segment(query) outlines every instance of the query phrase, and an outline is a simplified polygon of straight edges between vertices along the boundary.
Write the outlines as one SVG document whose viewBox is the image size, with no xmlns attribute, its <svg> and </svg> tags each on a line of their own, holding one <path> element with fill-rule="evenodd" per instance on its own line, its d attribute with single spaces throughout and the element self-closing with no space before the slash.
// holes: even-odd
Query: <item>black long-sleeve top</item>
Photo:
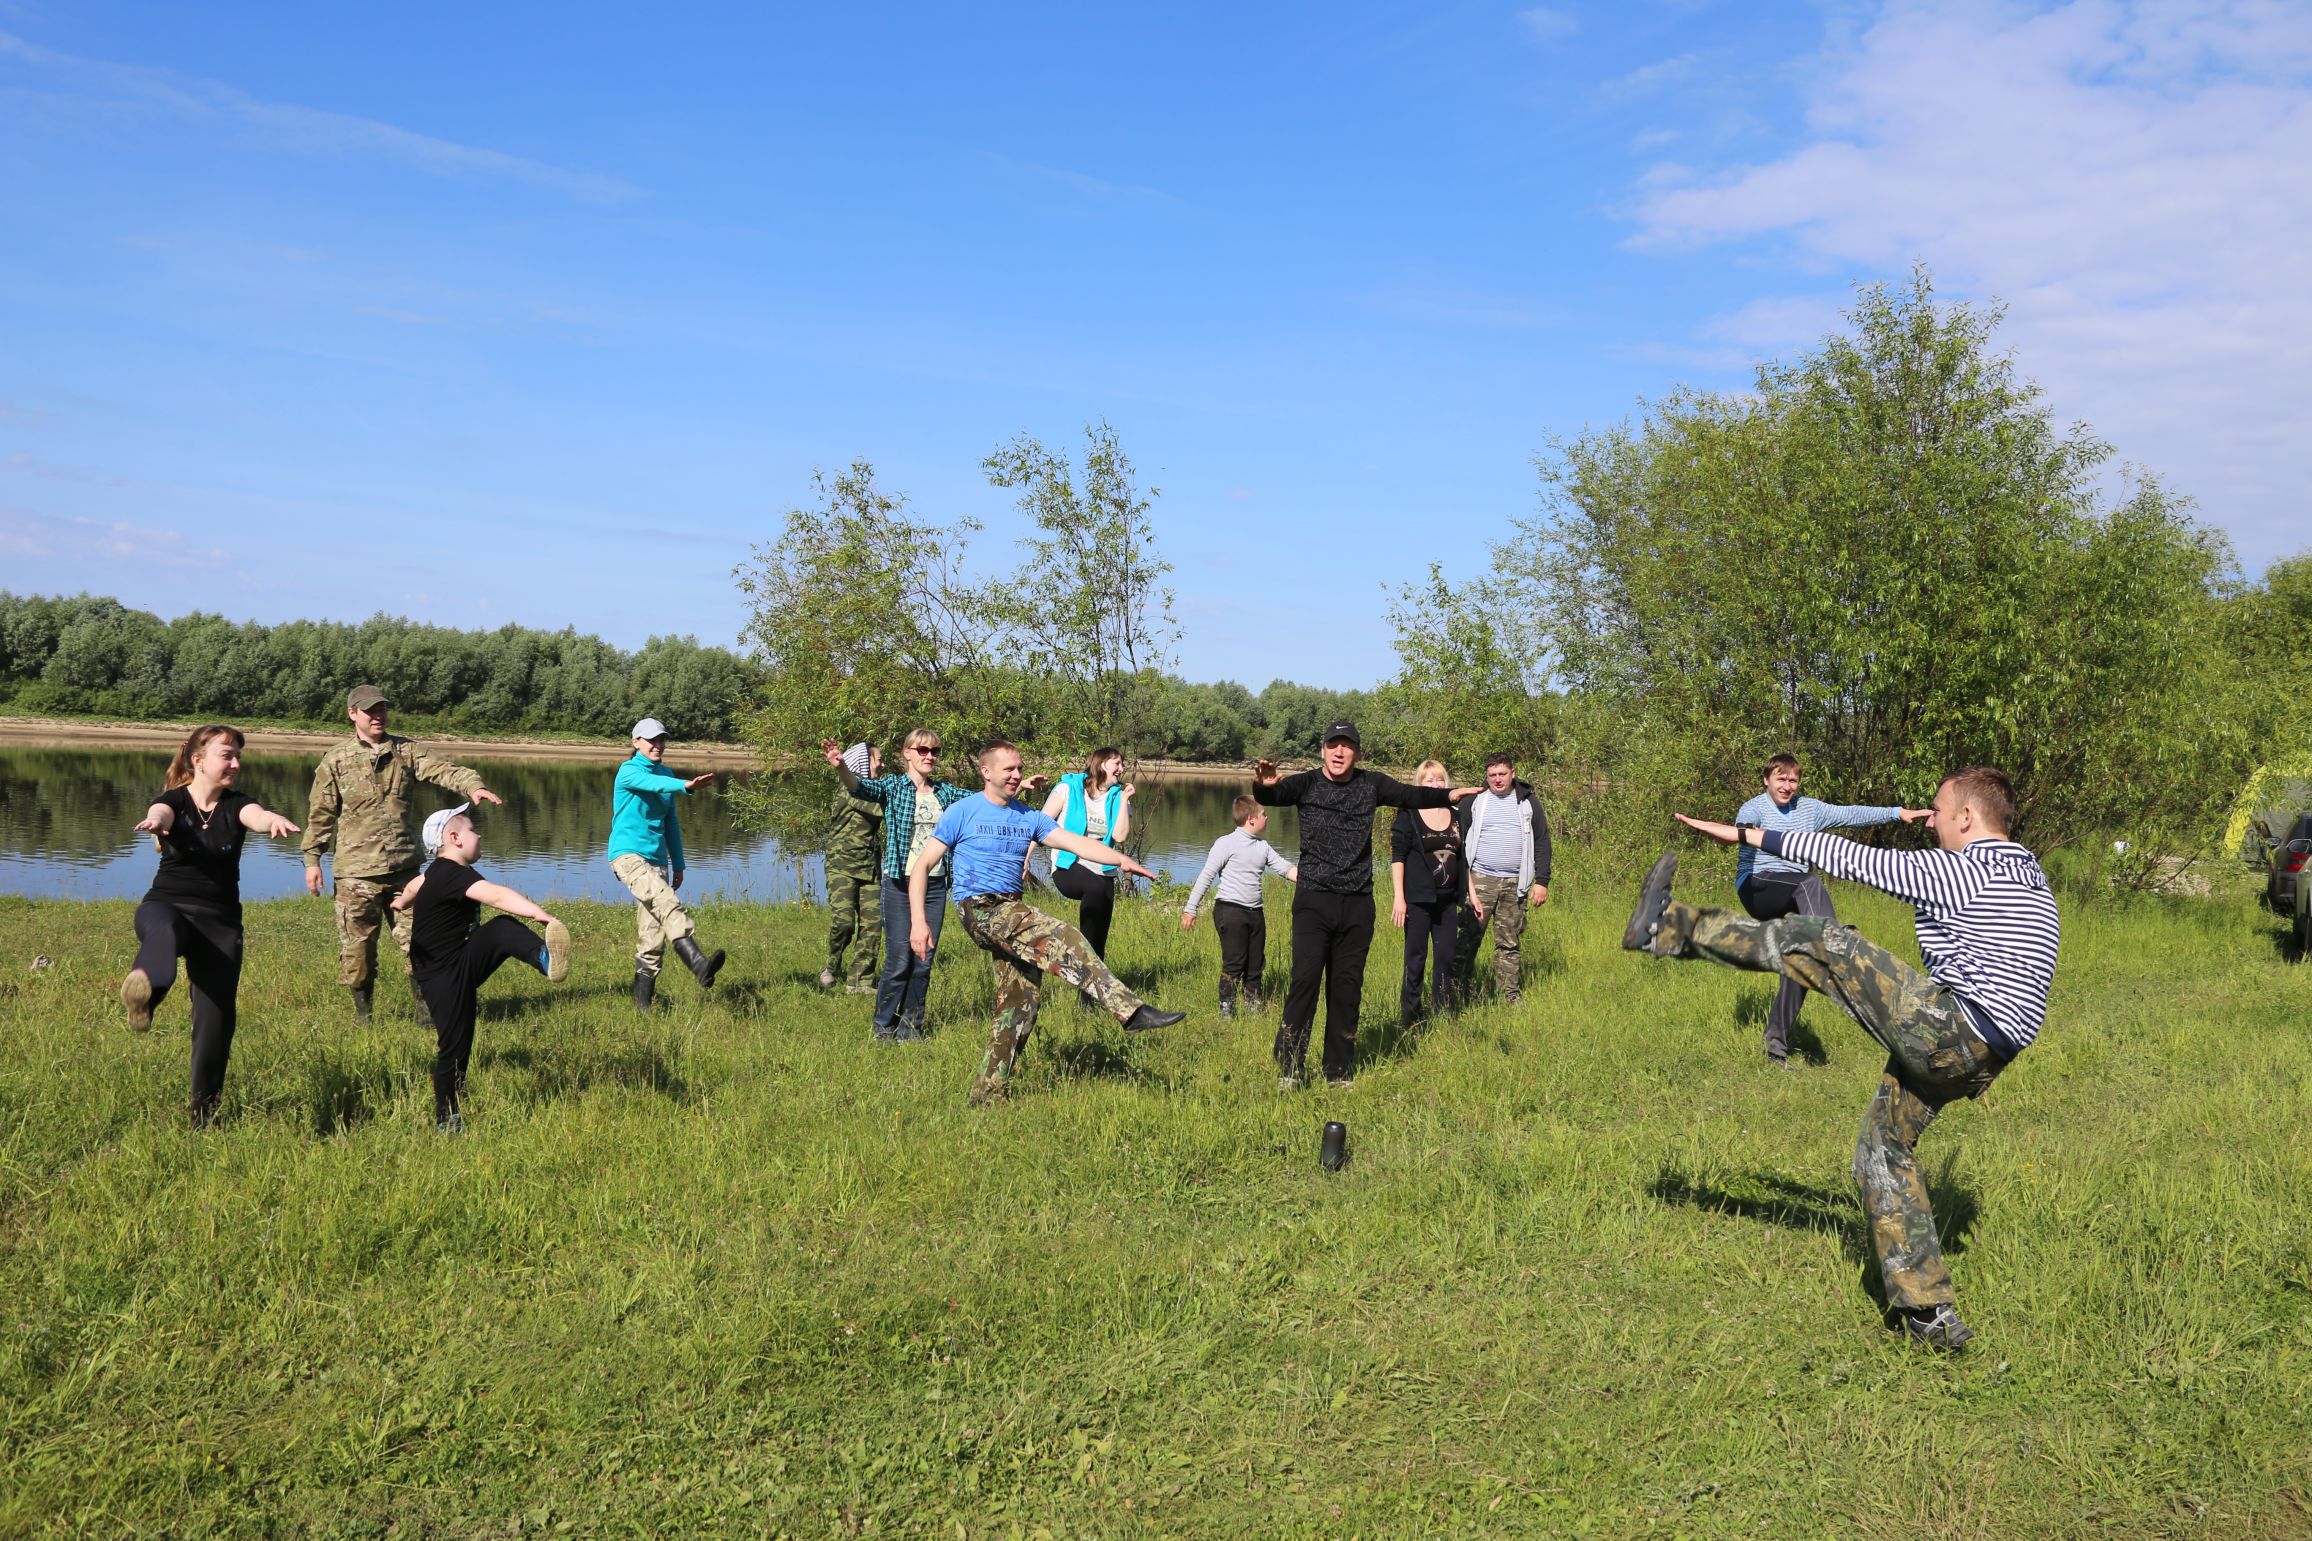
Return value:
<svg viewBox="0 0 2312 1541">
<path fill-rule="evenodd" d="M 1372 834 L 1377 807 L 1423 808 L 1452 806 L 1448 789 L 1408 786 L 1382 774 L 1353 766 L 1345 779 L 1335 782 L 1318 769 L 1283 777 L 1272 785 L 1254 784 L 1253 795 L 1261 805 L 1300 807 L 1300 889 L 1349 894 L 1370 894 L 1373 882 Z"/>
</svg>

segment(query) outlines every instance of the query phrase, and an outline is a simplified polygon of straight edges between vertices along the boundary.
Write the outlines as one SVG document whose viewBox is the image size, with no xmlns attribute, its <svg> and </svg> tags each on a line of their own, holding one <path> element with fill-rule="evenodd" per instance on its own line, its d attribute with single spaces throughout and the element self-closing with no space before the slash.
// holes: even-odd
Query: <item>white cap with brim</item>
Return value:
<svg viewBox="0 0 2312 1541">
<path fill-rule="evenodd" d="M 472 804 L 463 802 L 455 807 L 437 811 L 428 817 L 423 827 L 423 841 L 429 856 L 437 854 L 445 837 L 447 826 L 453 819 L 467 812 Z"/>
<path fill-rule="evenodd" d="M 667 736 L 667 729 L 656 717 L 646 717 L 635 724 L 631 737 L 638 739 L 657 739 Z"/>
</svg>

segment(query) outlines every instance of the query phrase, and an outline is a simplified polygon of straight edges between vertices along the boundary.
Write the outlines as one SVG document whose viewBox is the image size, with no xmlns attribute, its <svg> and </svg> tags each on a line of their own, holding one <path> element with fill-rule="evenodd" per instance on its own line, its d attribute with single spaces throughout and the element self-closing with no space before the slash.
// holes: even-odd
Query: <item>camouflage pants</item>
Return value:
<svg viewBox="0 0 2312 1541">
<path fill-rule="evenodd" d="M 1929 1307 L 1955 1299 L 1926 1187 L 1915 1160 L 1916 1143 L 1944 1105 L 1955 1099 L 1979 1097 L 2004 1067 L 1969 1020 L 1957 997 L 1919 970 L 1827 916 L 1795 916 L 1761 923 L 1729 910 L 1698 909 L 1673 901 L 1655 943 L 1663 956 L 1701 957 L 1751 971 L 1770 972 L 1832 998 L 1890 1053 L 1887 1066 L 1863 1122 L 1853 1166 L 1890 1306 Z"/>
<path fill-rule="evenodd" d="M 1508 1002 L 1518 1002 L 1522 992 L 1522 935 L 1528 919 L 1527 894 L 1515 876 L 1501 877 L 1472 872 L 1470 882 L 1485 910 L 1485 919 L 1479 919 L 1473 907 L 1463 905 L 1456 947 L 1460 957 L 1459 970 L 1466 985 L 1475 983 L 1482 940 L 1490 926 L 1494 937 L 1493 970 L 1497 996 Z M 1464 988 L 1464 999 L 1474 999 L 1474 991 Z"/>
<path fill-rule="evenodd" d="M 371 983 L 375 973 L 377 941 L 382 928 L 390 921 L 390 930 L 404 957 L 404 973 L 409 973 L 409 952 L 413 910 L 392 911 L 391 901 L 421 870 L 414 867 L 383 876 L 355 877 L 337 874 L 334 885 L 336 919 L 340 942 L 340 985 L 356 987 Z"/>
<path fill-rule="evenodd" d="M 638 855 L 624 854 L 611 860 L 613 871 L 635 897 L 638 937 L 636 972 L 655 977 L 660 970 L 666 945 L 692 935 L 695 928 L 668 878 Z"/>
<path fill-rule="evenodd" d="M 1077 929 L 1012 897 L 980 896 L 960 902 L 957 914 L 968 934 L 990 955 L 995 972 L 996 1008 L 987 1055 L 970 1094 L 976 1103 L 1003 1096 L 1035 1022 L 1040 999 L 1039 977 L 1046 972 L 1078 987 L 1120 1022 L 1129 1019 L 1144 1002 L 1118 980 Z"/>
<path fill-rule="evenodd" d="M 853 985 L 873 985 L 883 960 L 883 937 L 878 874 L 873 864 L 859 870 L 844 870 L 830 864 L 825 877 L 830 916 L 826 972 L 841 977 L 845 974 L 844 955 L 855 939 L 858 949 L 847 975 Z"/>
</svg>

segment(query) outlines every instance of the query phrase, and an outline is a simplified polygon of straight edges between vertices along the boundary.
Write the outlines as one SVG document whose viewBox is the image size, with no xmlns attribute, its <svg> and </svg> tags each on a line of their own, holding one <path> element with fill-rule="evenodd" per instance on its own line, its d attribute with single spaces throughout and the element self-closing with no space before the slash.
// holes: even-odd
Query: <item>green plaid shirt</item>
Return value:
<svg viewBox="0 0 2312 1541">
<path fill-rule="evenodd" d="M 903 771 L 872 779 L 858 779 L 855 784 L 857 796 L 885 805 L 882 876 L 903 881 L 907 875 L 907 857 L 914 833 L 917 790 L 912 778 Z M 976 790 L 936 781 L 931 788 L 942 810 L 975 794 Z"/>
</svg>

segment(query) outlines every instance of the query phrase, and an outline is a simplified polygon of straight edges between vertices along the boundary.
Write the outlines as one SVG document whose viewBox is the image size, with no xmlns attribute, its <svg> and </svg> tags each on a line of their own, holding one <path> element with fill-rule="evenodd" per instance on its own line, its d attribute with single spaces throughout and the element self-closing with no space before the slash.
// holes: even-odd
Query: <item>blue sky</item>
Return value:
<svg viewBox="0 0 2312 1541">
<path fill-rule="evenodd" d="M 2300 421 L 2312 371 L 2312 7 L 2258 4 L 1872 5 L 1393 5 L 693 8 L 408 4 L 351 15 L 331 7 L 0 2 L 0 588 L 107 592 L 171 616 L 196 607 L 259 620 L 395 612 L 457 625 L 574 625 L 629 646 L 668 631 L 732 643 L 743 615 L 728 573 L 810 492 L 810 473 L 864 457 L 924 515 L 983 518 L 982 557 L 1007 563 L 1014 517 L 977 462 L 1020 431 L 1072 446 L 1090 419 L 1113 422 L 1157 501 L 1192 677 L 1366 686 L 1392 670 L 1384 591 L 1438 561 L 1464 576 L 1535 502 L 1534 454 L 1676 385 L 1739 386 L 1751 360 L 1806 345 L 1832 326 L 1851 284 L 1931 263 L 1946 294 L 2007 302 L 2006 341 L 2066 419 L 2084 418 L 2230 532 L 2249 570 L 2312 544 Z"/>
</svg>

